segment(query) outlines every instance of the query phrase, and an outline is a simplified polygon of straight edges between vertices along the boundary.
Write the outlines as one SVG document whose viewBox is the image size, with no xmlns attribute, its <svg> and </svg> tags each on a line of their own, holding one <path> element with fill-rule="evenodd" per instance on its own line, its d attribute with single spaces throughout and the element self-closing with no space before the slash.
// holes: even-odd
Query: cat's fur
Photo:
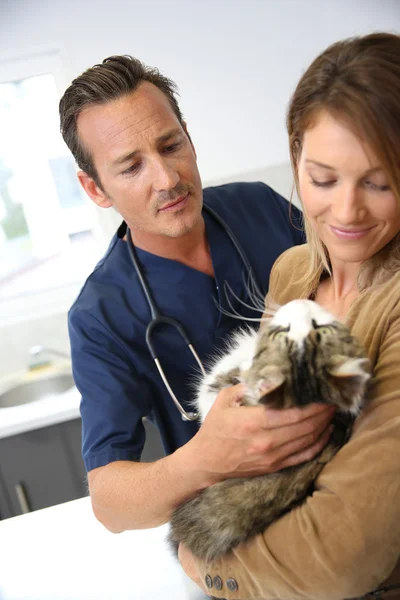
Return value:
<svg viewBox="0 0 400 600">
<path fill-rule="evenodd" d="M 216 559 L 247 539 L 265 530 L 268 525 L 301 501 L 312 492 L 314 481 L 324 466 L 336 453 L 346 440 L 354 418 L 364 403 L 369 376 L 368 363 L 364 350 L 346 327 L 316 303 L 308 300 L 296 300 L 280 308 L 272 319 L 263 324 L 258 332 L 245 331 L 236 335 L 228 352 L 218 360 L 199 386 L 196 405 L 203 421 L 221 389 L 242 381 L 247 389 L 243 404 L 249 405 L 263 404 L 277 409 L 304 406 L 314 402 L 333 404 L 338 408 L 334 422 L 335 427 L 328 443 L 322 452 L 309 462 L 274 473 L 250 478 L 227 479 L 208 488 L 176 509 L 171 520 L 170 541 L 175 550 L 182 541 L 196 557 L 207 560 Z"/>
</svg>

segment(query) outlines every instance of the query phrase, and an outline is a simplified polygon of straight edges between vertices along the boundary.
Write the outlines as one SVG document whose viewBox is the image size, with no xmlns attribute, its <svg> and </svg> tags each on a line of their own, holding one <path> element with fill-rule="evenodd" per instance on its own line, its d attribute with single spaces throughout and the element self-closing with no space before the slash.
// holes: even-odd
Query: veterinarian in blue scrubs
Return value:
<svg viewBox="0 0 400 600">
<path fill-rule="evenodd" d="M 142 418 L 146 416 L 156 424 L 160 431 L 166 453 L 170 453 L 187 442 L 198 430 L 198 422 L 184 421 L 175 407 L 150 355 L 145 340 L 146 327 L 151 317 L 149 308 L 129 256 L 127 244 L 123 239 L 127 226 L 123 224 L 113 239 L 106 255 L 89 278 L 69 314 L 69 320 L 75 381 L 82 394 L 83 442 L 85 464 L 88 471 L 116 460 L 139 460 L 145 440 Z M 215 278 L 180 263 L 137 249 L 139 259 L 157 304 L 163 314 L 173 317 L 184 326 L 203 363 L 218 349 L 222 347 L 228 335 L 244 322 L 226 315 L 220 309 L 252 318 L 260 317 L 260 313 L 245 307 L 238 299 L 249 305 L 253 304 L 248 291 L 248 277 L 244 265 L 225 231 L 207 212 L 203 211 Z M 264 292 L 268 289 L 269 272 L 276 257 L 289 247 L 302 241 L 302 232 L 289 223 L 288 202 L 263 183 L 239 183 L 204 189 L 204 202 L 215 210 L 237 237 Z M 154 334 L 158 354 L 171 386 L 184 407 L 189 412 L 195 376 L 199 371 L 193 357 L 182 339 L 171 326 Z M 300 227 L 298 211 L 293 207 L 293 218 Z"/>
<path fill-rule="evenodd" d="M 238 410 L 232 406 L 239 388 L 221 391 L 201 429 L 196 422 L 184 421 L 161 379 L 146 343 L 146 329 L 151 319 L 150 309 L 131 259 L 127 226 L 148 286 L 162 315 L 176 319 L 185 329 L 201 361 L 206 364 L 215 351 L 222 348 L 229 334 L 244 322 L 224 313 L 254 318 L 261 316 L 244 305 L 253 305 L 247 287 L 249 275 L 245 263 L 249 263 L 263 295 L 267 289 L 271 265 L 284 250 L 303 241 L 297 210 L 293 208 L 290 220 L 288 203 L 263 183 L 231 184 L 202 190 L 195 150 L 176 100 L 174 84 L 158 72 L 127 56 L 108 58 L 73 81 L 60 102 L 61 131 L 79 166 L 78 178 L 91 199 L 101 208 L 115 208 L 124 220 L 105 255 L 87 281 L 70 312 L 69 321 L 74 377 L 82 396 L 83 452 L 95 516 L 111 531 L 155 526 L 167 521 L 174 507 L 210 483 L 243 473 L 259 474 L 303 461 L 320 451 L 327 438 L 326 429 L 333 412 L 319 407 L 285 415 L 283 410 L 273 415 L 262 406 Z M 157 328 L 152 339 L 169 384 L 184 408 L 189 411 L 198 366 L 187 346 L 171 326 Z M 159 428 L 167 456 L 152 463 L 139 462 L 145 439 L 142 417 L 148 417 Z M 227 228 L 231 229 L 246 258 L 240 257 Z M 207 205 L 216 212 L 217 218 L 206 209 Z"/>
</svg>

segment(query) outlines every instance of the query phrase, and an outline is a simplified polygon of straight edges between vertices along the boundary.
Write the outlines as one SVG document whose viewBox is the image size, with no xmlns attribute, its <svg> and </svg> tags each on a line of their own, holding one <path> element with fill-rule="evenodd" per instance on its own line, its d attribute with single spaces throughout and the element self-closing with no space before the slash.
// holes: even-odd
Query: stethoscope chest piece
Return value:
<svg viewBox="0 0 400 600">
<path fill-rule="evenodd" d="M 137 256 L 136 250 L 131 238 L 131 234 L 129 228 L 127 230 L 127 240 L 129 253 L 136 272 L 147 300 L 151 315 L 151 319 L 146 329 L 146 344 L 164 384 L 168 391 L 183 420 L 188 421 L 197 421 L 200 415 L 195 411 L 189 412 L 185 410 L 177 398 L 170 385 L 158 357 L 153 340 L 153 336 L 156 328 L 160 325 L 166 325 L 174 328 L 183 339 L 186 345 L 190 350 L 203 374 L 205 376 L 206 372 L 200 359 L 191 342 L 183 325 L 176 320 L 161 313 L 154 299 L 150 288 L 146 280 Z"/>
</svg>

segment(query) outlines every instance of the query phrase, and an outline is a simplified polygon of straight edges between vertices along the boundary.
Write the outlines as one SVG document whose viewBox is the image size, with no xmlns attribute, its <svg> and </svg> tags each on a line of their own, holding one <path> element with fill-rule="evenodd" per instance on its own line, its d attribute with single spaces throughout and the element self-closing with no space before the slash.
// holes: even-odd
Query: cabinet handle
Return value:
<svg viewBox="0 0 400 600">
<path fill-rule="evenodd" d="M 15 491 L 19 504 L 22 514 L 25 514 L 31 512 L 31 511 L 24 487 L 22 482 L 21 482 L 15 485 Z"/>
</svg>

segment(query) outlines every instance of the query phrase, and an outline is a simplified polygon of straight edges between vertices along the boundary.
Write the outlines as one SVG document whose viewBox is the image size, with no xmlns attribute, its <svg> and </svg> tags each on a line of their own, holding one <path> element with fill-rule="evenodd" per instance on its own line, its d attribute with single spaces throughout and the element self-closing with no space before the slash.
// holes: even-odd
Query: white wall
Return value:
<svg viewBox="0 0 400 600">
<path fill-rule="evenodd" d="M 203 182 L 263 178 L 286 196 L 291 192 L 291 179 L 287 166 L 288 156 L 285 129 L 285 113 L 289 97 L 298 79 L 314 57 L 328 45 L 341 38 L 380 30 L 400 31 L 400 0 L 100 0 L 0 0 L 0 61 L 27 56 L 56 49 L 61 52 L 66 84 L 82 71 L 112 54 L 129 53 L 156 67 L 179 84 L 181 92 L 181 105 L 197 150 Z M 26 364 L 28 347 L 32 345 L 43 344 L 68 349 L 65 313 L 0 329 L 0 375 Z M 103 217 L 113 219 L 109 211 Z"/>
<path fill-rule="evenodd" d="M 130 53 L 159 68 L 168 76 L 176 80 L 181 90 L 181 104 L 197 149 L 202 176 L 204 181 L 286 161 L 288 156 L 284 124 L 286 105 L 296 82 L 313 58 L 330 43 L 347 36 L 378 30 L 400 31 L 400 0 L 91 0 L 0 0 L 0 55 L 1 59 L 59 47 L 62 52 L 67 82 L 79 73 L 111 54 Z"/>
</svg>

